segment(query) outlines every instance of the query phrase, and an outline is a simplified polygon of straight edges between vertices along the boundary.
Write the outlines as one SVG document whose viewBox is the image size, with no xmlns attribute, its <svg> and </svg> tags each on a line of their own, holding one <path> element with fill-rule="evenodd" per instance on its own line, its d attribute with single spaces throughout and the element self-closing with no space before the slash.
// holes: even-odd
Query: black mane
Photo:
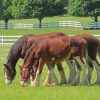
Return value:
<svg viewBox="0 0 100 100">
<path fill-rule="evenodd" d="M 33 35 L 31 34 L 28 35 L 25 35 L 18 39 L 11 47 L 7 57 L 7 61 L 6 64 L 10 67 L 15 68 L 17 62 L 20 57 L 21 59 L 21 53 L 23 44 L 28 41 L 26 40 Z"/>
</svg>

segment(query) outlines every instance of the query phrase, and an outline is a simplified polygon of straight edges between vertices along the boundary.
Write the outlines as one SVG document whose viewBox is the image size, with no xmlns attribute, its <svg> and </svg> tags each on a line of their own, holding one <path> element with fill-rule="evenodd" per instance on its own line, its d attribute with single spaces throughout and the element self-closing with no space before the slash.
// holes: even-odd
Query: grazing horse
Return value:
<svg viewBox="0 0 100 100">
<path fill-rule="evenodd" d="M 80 34 L 82 35 L 77 35 L 77 37 L 80 37 L 86 40 L 88 45 L 88 57 L 87 61 L 88 69 L 88 74 L 87 75 L 89 82 L 90 83 L 92 71 L 93 71 L 93 65 L 96 69 L 97 73 L 97 79 L 96 84 L 100 84 L 100 65 L 97 59 L 97 52 L 99 55 L 100 49 L 99 51 L 100 45 L 100 41 L 94 36 L 90 34 Z M 71 70 L 70 70 L 70 74 L 72 74 L 69 76 L 73 76 L 72 73 L 76 73 L 75 70 L 75 68 L 72 67 L 74 66 L 69 66 Z M 78 67 L 79 65 L 80 67 L 80 65 L 76 63 Z M 78 82 L 77 80 L 76 84 Z M 74 69 L 73 71 L 72 69 L 73 69 Z"/>
<path fill-rule="evenodd" d="M 23 59 L 27 51 L 30 47 L 31 45 L 35 43 L 38 39 L 42 39 L 51 37 L 51 38 L 53 37 L 62 36 L 65 34 L 61 32 L 53 32 L 51 33 L 50 33 L 42 35 L 33 35 L 31 34 L 23 36 L 14 43 L 10 49 L 7 59 L 7 61 L 5 65 L 4 63 L 5 68 L 4 66 L 5 79 L 5 83 L 8 84 L 12 83 L 12 81 L 13 81 L 16 74 L 16 70 L 15 68 L 16 64 L 20 57 L 21 58 Z M 63 69 L 60 67 L 62 67 L 61 64 L 57 64 L 61 66 L 58 66 L 61 71 L 60 75 L 61 73 L 61 82 L 64 83 L 65 83 L 66 79 L 65 78 L 65 74 L 64 76 Z"/>
<path fill-rule="evenodd" d="M 51 64 L 47 67 L 50 67 L 47 69 L 51 70 L 49 71 L 51 75 L 51 79 L 53 79 L 53 73 L 52 66 L 50 66 L 54 63 L 62 61 L 67 58 L 69 57 L 70 53 L 70 44 L 69 39 L 66 35 L 66 40 L 63 40 L 59 37 L 55 38 L 51 38 L 40 40 L 40 42 L 36 43 L 36 46 L 35 44 L 31 46 L 31 47 L 26 57 L 25 58 L 23 66 L 20 68 L 22 68 L 21 71 L 21 83 L 22 83 L 21 85 L 23 86 L 28 81 L 30 73 L 31 68 L 32 69 L 31 65 L 36 64 L 34 63 L 38 62 L 37 67 L 38 67 L 37 69 L 35 78 L 32 84 L 33 86 L 37 86 L 39 85 L 40 77 L 44 63 Z"/>
<path fill-rule="evenodd" d="M 80 37 L 74 36 L 70 36 L 71 51 L 71 58 L 70 59 L 66 59 L 66 61 L 69 67 L 69 71 L 71 71 L 69 73 L 68 84 L 74 85 L 78 85 L 80 82 L 80 72 L 82 68 L 83 72 L 83 78 L 81 84 L 84 85 L 88 85 L 89 83 L 87 76 L 86 70 L 87 68 L 87 64 L 86 59 L 88 59 L 88 52 L 87 48 L 88 50 L 87 43 L 84 39 L 83 39 Z M 78 67 L 77 68 L 77 72 L 76 73 L 76 68 L 74 66 Z M 50 80 L 50 77 L 47 79 Z M 84 58 L 84 62 L 83 60 Z"/>
<path fill-rule="evenodd" d="M 90 82 L 91 78 L 91 75 L 93 70 L 93 66 L 94 66 L 97 72 L 97 79 L 95 84 L 100 84 L 100 65 L 97 59 L 97 55 L 99 52 L 100 45 L 100 41 L 93 35 L 89 34 L 82 34 L 78 36 L 81 37 L 87 41 L 88 45 L 88 55 L 89 57 L 87 61 L 89 67 L 88 68 L 88 78 Z"/>
<path fill-rule="evenodd" d="M 32 45 L 30 49 L 29 48 L 28 53 L 26 57 L 25 58 L 24 63 L 23 65 L 20 73 L 21 77 L 21 85 L 24 86 L 28 80 L 29 78 L 31 68 L 32 70 L 31 65 L 32 65 L 36 63 L 37 62 L 38 62 L 37 67 L 36 75 L 34 80 L 32 84 L 32 86 L 37 86 L 39 85 L 40 77 L 44 63 L 52 64 L 58 62 L 58 61 L 62 61 L 66 58 L 69 58 L 69 54 L 73 51 L 71 51 L 71 47 L 74 48 L 74 46 L 79 47 L 80 51 L 83 54 L 80 54 L 80 56 L 78 60 L 82 61 L 82 63 L 84 63 L 83 58 L 82 59 L 84 53 L 87 53 L 85 52 L 84 52 L 84 48 L 86 44 L 86 41 L 80 38 L 81 39 L 74 37 L 74 38 L 67 36 L 62 36 L 64 37 L 53 38 L 45 39 L 41 41 L 35 45 Z M 53 77 L 52 73 L 53 73 L 51 69 L 51 66 L 49 66 L 49 70 L 51 70 L 48 72 L 51 72 L 51 79 L 53 78 L 52 75 Z M 71 55 L 73 58 L 74 56 L 75 55 Z M 77 52 L 76 54 L 75 56 L 77 56 Z M 76 60 L 78 59 L 76 58 L 75 58 Z"/>
</svg>

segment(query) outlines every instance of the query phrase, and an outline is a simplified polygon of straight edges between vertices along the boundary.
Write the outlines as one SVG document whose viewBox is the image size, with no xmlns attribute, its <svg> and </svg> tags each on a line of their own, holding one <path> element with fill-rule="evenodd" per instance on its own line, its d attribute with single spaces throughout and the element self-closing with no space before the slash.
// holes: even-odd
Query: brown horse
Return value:
<svg viewBox="0 0 100 100">
<path fill-rule="evenodd" d="M 88 73 L 87 76 L 89 81 L 89 84 L 91 79 L 91 75 L 93 70 L 93 65 L 96 68 L 96 71 L 97 71 L 97 81 L 96 81 L 96 84 L 100 84 L 100 65 L 97 59 L 97 53 L 99 53 L 100 51 L 99 48 L 100 48 L 100 41 L 94 36 L 90 34 L 81 34 L 81 35 L 78 35 L 78 37 L 84 38 L 83 39 L 85 39 L 87 41 L 87 44 L 88 44 L 88 59 L 87 59 L 87 65 L 88 65 Z M 73 68 L 73 67 L 69 66 L 70 67 L 70 73 L 71 75 L 69 75 L 74 77 L 76 75 L 74 74 L 74 76 L 73 75 L 72 73 L 77 73 L 75 72 L 75 68 Z M 77 66 L 81 66 L 78 64 L 76 62 Z M 78 83 L 78 80 L 75 82 Z M 74 69 L 73 71 L 72 69 Z M 80 76 L 78 75 L 78 77 Z M 72 80 L 72 78 L 71 79 Z M 100 55 L 99 55 L 100 56 Z M 78 72 L 79 72 L 79 71 Z M 70 82 L 70 81 L 69 81 Z M 74 83 L 75 84 L 75 83 Z"/>
<path fill-rule="evenodd" d="M 5 78 L 5 82 L 8 84 L 12 83 L 12 81 L 14 78 L 16 74 L 16 69 L 15 68 L 16 64 L 20 57 L 21 58 L 23 59 L 27 51 L 30 47 L 31 45 L 38 41 L 38 39 L 42 39 L 46 38 L 53 37 L 63 36 L 65 34 L 61 32 L 53 32 L 51 33 L 50 33 L 42 35 L 31 35 L 31 34 L 23 36 L 14 43 L 10 49 L 7 59 L 7 61 L 5 65 L 4 63 L 5 68 L 4 66 Z M 66 79 L 65 78 L 64 79 L 65 75 L 61 73 L 63 73 L 63 69 L 60 67 L 62 67 L 60 63 L 60 66 L 58 66 L 59 68 L 62 72 L 60 73 L 61 75 L 62 80 L 60 81 L 63 83 L 65 83 Z"/>
<path fill-rule="evenodd" d="M 71 58 L 66 60 L 67 63 L 69 67 L 69 71 L 71 71 L 69 73 L 68 84 L 72 83 L 70 84 L 73 85 L 78 85 L 80 82 L 80 72 L 82 68 L 83 71 L 83 78 L 81 83 L 83 84 L 81 85 L 88 85 L 89 84 L 86 72 L 87 66 L 86 60 L 88 57 L 87 42 L 83 39 L 80 37 L 75 36 L 71 36 L 70 38 L 71 50 Z M 76 66 L 77 68 L 77 74 L 75 68 L 75 67 L 73 66 L 78 65 Z M 50 80 L 50 76 L 48 79 Z M 84 62 L 83 60 L 84 58 Z"/>
<path fill-rule="evenodd" d="M 50 71 L 49 71 L 51 75 L 51 79 L 53 79 L 54 78 L 52 72 L 53 74 L 52 64 L 57 62 L 62 61 L 66 58 L 69 57 L 70 53 L 70 44 L 69 39 L 66 35 L 66 40 L 62 40 L 61 38 L 51 38 L 40 40 L 40 42 L 35 45 L 32 45 L 30 49 L 30 50 L 25 58 L 24 64 L 23 64 L 21 72 L 21 82 L 22 84 L 20 85 L 24 85 L 27 81 L 29 78 L 30 73 L 30 69 L 31 69 L 33 68 L 29 65 L 33 64 L 32 65 L 36 63 L 37 61 L 38 63 L 38 67 L 37 69 L 35 78 L 32 84 L 32 85 L 36 86 L 39 85 L 40 76 L 44 63 L 46 63 L 51 64 L 48 66 Z"/>
<path fill-rule="evenodd" d="M 93 66 L 94 66 L 97 72 L 97 79 L 96 84 L 100 84 L 100 65 L 97 59 L 97 55 L 100 51 L 99 50 L 100 46 L 100 42 L 94 35 L 90 34 L 82 34 L 78 36 L 81 37 L 87 41 L 88 45 L 88 55 L 89 57 L 87 62 L 89 67 L 88 66 L 89 70 L 88 68 L 89 73 L 88 71 L 88 78 L 90 82 L 92 72 L 93 70 Z"/>
<path fill-rule="evenodd" d="M 66 58 L 68 58 L 68 54 L 71 53 L 71 50 L 70 50 L 72 46 L 74 49 L 74 46 L 78 47 L 79 50 L 80 48 L 80 52 L 82 52 L 82 54 L 80 54 L 80 56 L 78 60 L 81 59 L 79 60 L 83 62 L 81 63 L 84 63 L 83 58 L 82 60 L 83 55 L 85 52 L 83 53 L 83 50 L 86 44 L 86 41 L 80 38 L 75 37 L 71 38 L 73 37 L 70 38 L 69 36 L 64 36 L 60 38 L 53 38 L 45 39 L 39 42 L 38 44 L 31 46 L 31 48 L 28 53 L 26 57 L 25 58 L 24 64 L 23 64 L 21 72 L 21 82 L 22 84 L 20 85 L 24 85 L 27 81 L 29 79 L 30 71 L 31 67 L 29 66 L 34 63 L 35 65 L 35 62 L 39 62 L 38 65 L 38 66 L 35 79 L 32 84 L 32 85 L 36 86 L 39 85 L 41 70 L 42 72 L 43 64 L 45 63 L 49 63 L 47 64 L 51 63 L 51 64 L 56 62 L 61 61 Z M 66 49 L 66 45 L 67 43 L 67 47 Z M 52 71 L 50 68 L 49 71 L 50 69 L 52 73 Z M 78 54 L 74 55 L 77 56 L 77 55 Z M 72 55 L 73 57 L 75 56 L 73 55 Z M 48 67 L 51 68 L 51 66 Z M 53 78 L 52 75 L 51 78 Z"/>
</svg>

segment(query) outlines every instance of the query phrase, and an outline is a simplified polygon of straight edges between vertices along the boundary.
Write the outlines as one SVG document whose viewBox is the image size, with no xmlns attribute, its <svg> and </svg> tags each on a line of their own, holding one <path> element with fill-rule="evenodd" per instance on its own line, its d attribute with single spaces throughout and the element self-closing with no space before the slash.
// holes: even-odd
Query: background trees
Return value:
<svg viewBox="0 0 100 100">
<path fill-rule="evenodd" d="M 67 12 L 65 9 L 66 8 L 68 9 L 68 13 L 69 15 L 80 16 L 91 16 L 91 17 L 96 23 L 98 20 L 98 16 L 100 16 L 100 0 L 0 0 L 0 18 L 4 20 L 5 22 L 5 24 L 6 26 L 9 20 L 9 19 L 16 18 L 14 19 L 21 18 L 37 18 L 39 21 L 39 27 L 41 27 L 41 23 L 43 18 L 45 17 L 52 16 L 61 15 Z"/>
<path fill-rule="evenodd" d="M 12 17 L 11 12 L 11 0 L 1 0 L 1 20 L 2 18 L 5 22 L 5 25 L 7 29 L 7 26 L 9 19 L 13 18 Z"/>
<path fill-rule="evenodd" d="M 38 18 L 39 22 L 39 27 L 41 27 L 41 22 L 44 17 L 51 16 L 61 15 L 64 14 L 65 9 L 64 11 L 65 4 L 64 6 L 64 4 L 65 0 L 36 0 L 32 1 L 31 5 L 32 3 L 32 10 L 31 8 L 32 13 L 32 17 Z"/>
<path fill-rule="evenodd" d="M 66 0 L 12 0 L 11 10 L 12 12 L 12 16 L 15 18 L 37 18 L 39 21 L 39 27 L 41 27 L 41 22 L 44 17 L 51 16 L 60 15 L 64 13 L 65 9 L 64 10 Z"/>
<path fill-rule="evenodd" d="M 98 0 L 69 0 L 69 2 L 68 11 L 69 15 L 80 16 L 91 16 L 91 17 L 96 23 L 98 20 L 98 16 L 100 16 L 100 1 Z"/>
</svg>

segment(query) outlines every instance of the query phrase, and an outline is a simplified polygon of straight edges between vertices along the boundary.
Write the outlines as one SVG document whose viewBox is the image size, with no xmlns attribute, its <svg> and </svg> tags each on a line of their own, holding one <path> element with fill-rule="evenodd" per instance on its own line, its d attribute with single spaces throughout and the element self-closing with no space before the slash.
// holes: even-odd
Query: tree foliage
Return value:
<svg viewBox="0 0 100 100">
<path fill-rule="evenodd" d="M 11 4 L 11 0 L 2 0 L 1 13 L 1 18 L 6 22 L 4 23 L 8 23 L 9 19 L 12 18 L 11 14 L 11 10 L 10 6 Z"/>
<path fill-rule="evenodd" d="M 69 15 L 80 16 L 91 16 L 92 20 L 93 18 L 96 23 L 98 20 L 97 21 L 98 17 L 99 15 L 100 17 L 100 1 L 98 0 L 69 0 L 69 2 L 68 11 Z"/>
<path fill-rule="evenodd" d="M 60 15 L 64 13 L 64 5 L 65 7 L 64 2 L 67 0 L 12 0 L 12 8 L 11 6 L 12 10 L 12 16 L 14 16 L 16 18 L 28 18 L 26 17 L 30 18 L 28 17 L 38 18 L 40 24 L 39 27 L 41 27 L 41 22 L 44 17 L 51 16 Z"/>
</svg>

